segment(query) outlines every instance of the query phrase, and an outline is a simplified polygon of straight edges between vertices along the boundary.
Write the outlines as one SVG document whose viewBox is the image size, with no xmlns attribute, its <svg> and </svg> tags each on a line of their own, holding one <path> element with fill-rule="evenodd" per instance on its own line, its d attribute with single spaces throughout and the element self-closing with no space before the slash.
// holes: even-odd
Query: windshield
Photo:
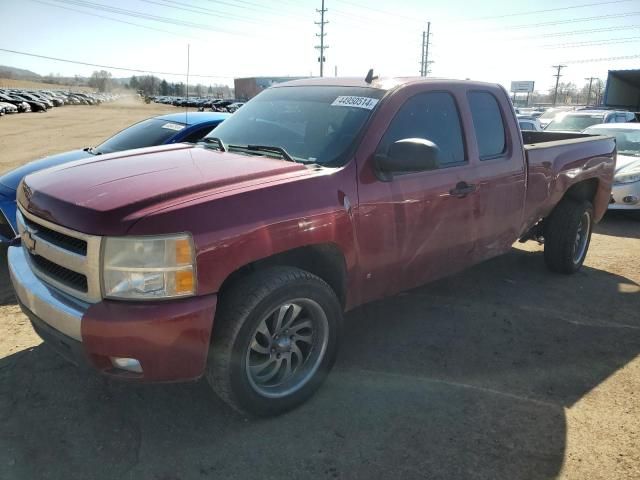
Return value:
<svg viewBox="0 0 640 480">
<path fill-rule="evenodd" d="M 284 87 L 268 89 L 247 103 L 208 136 L 218 138 L 231 150 L 233 146 L 264 145 L 282 148 L 297 161 L 329 165 L 339 165 L 345 162 L 348 151 L 378 102 L 385 92 L 374 88 L 343 87 L 304 86 L 305 87 Z"/>
<path fill-rule="evenodd" d="M 546 130 L 553 131 L 571 131 L 580 132 L 590 126 L 601 123 L 605 120 L 603 115 L 567 115 L 565 116 L 559 116 L 547 126 Z"/>
<path fill-rule="evenodd" d="M 616 138 L 617 150 L 619 154 L 631 156 L 640 156 L 640 129 L 610 128 L 599 128 L 595 127 L 586 129 L 584 133 L 595 135 L 600 135 L 613 136 Z"/>
<path fill-rule="evenodd" d="M 93 153 L 99 153 L 103 154 L 158 145 L 165 143 L 171 137 L 181 130 L 187 127 L 182 123 L 153 118 L 138 123 L 120 132 L 93 149 Z"/>
</svg>

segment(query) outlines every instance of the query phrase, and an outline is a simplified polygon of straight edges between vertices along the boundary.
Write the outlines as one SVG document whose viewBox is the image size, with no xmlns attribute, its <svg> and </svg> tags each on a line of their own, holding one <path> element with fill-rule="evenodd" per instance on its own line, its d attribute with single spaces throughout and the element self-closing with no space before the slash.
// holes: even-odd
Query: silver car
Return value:
<svg viewBox="0 0 640 480">
<path fill-rule="evenodd" d="M 608 209 L 633 211 L 640 216 L 640 123 L 608 124 L 595 125 L 585 129 L 582 133 L 615 136 L 617 145 L 617 159 L 612 198 Z"/>
</svg>

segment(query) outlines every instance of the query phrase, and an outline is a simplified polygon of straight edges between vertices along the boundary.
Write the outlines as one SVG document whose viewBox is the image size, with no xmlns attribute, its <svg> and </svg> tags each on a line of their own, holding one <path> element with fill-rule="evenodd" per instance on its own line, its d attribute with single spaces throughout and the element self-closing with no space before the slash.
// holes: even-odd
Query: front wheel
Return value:
<svg viewBox="0 0 640 480">
<path fill-rule="evenodd" d="M 308 272 L 291 267 L 275 267 L 244 277 L 221 296 L 219 309 L 216 317 L 206 376 L 217 395 L 239 412 L 259 416 L 276 415 L 294 408 L 309 398 L 321 385 L 334 363 L 342 320 L 342 310 L 334 292 L 324 281 Z"/>
<path fill-rule="evenodd" d="M 590 242 L 593 225 L 593 208 L 590 202 L 570 199 L 564 199 L 556 207 L 545 223 L 544 232 L 545 245 L 544 250 L 544 258 L 549 269 L 555 272 L 569 274 L 577 272 L 581 267 L 585 259 Z"/>
</svg>

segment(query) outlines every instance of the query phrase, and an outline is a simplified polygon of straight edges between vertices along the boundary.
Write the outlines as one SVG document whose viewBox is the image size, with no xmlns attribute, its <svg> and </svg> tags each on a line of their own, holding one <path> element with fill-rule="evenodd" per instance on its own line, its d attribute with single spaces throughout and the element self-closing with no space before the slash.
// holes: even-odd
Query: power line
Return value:
<svg viewBox="0 0 640 480">
<path fill-rule="evenodd" d="M 89 9 L 102 11 L 110 13 L 114 13 L 125 16 L 139 18 L 174 25 L 185 27 L 196 28 L 209 31 L 246 36 L 246 32 L 242 33 L 214 27 L 210 25 L 180 20 L 145 13 L 101 4 L 82 0 L 51 0 L 60 3 L 84 7 Z"/>
<path fill-rule="evenodd" d="M 321 17 L 320 22 L 313 22 L 317 25 L 320 25 L 320 34 L 316 34 L 320 39 L 320 45 L 314 48 L 319 49 L 320 55 L 318 59 L 320 66 L 320 77 L 323 77 L 323 68 L 325 60 L 324 54 L 324 50 L 329 47 L 324 44 L 324 37 L 327 35 L 324 31 L 324 26 L 330 22 L 324 20 L 327 10 L 325 7 L 325 0 L 322 0 L 321 6 L 320 10 L 316 9 L 316 12 L 320 13 Z"/>
<path fill-rule="evenodd" d="M 593 63 L 605 61 L 627 60 L 632 59 L 640 58 L 640 53 L 635 55 L 618 56 L 610 57 L 592 58 L 588 59 L 572 60 L 567 60 L 562 63 L 570 64 Z"/>
<path fill-rule="evenodd" d="M 66 59 L 19 51 L 10 49 L 0 48 L 0 51 L 20 55 L 44 59 L 51 60 L 80 65 L 116 70 L 138 73 L 142 73 L 160 75 L 180 76 L 185 77 L 185 73 L 166 72 L 129 68 L 98 64 Z M 235 78 L 234 76 L 216 75 L 188 74 L 190 77 L 209 78 Z"/>
<path fill-rule="evenodd" d="M 533 24 L 527 24 L 510 26 L 496 29 L 494 30 L 509 30 L 516 29 L 533 28 L 557 25 L 573 23 L 579 23 L 600 20 L 613 18 L 617 18 L 640 15 L 640 12 L 629 12 L 625 13 L 604 15 L 589 17 L 583 17 L 564 20 L 560 20 L 549 22 L 540 22 Z"/>
<path fill-rule="evenodd" d="M 99 14 L 87 12 L 66 6 L 52 4 L 41 0 L 31 0 L 31 1 L 52 7 L 72 11 L 86 15 L 104 19 L 137 27 L 178 36 L 185 38 L 190 38 L 178 33 L 162 29 L 157 28 L 123 20 L 105 16 Z M 193 38 L 200 39 L 197 37 L 190 37 Z"/>
<path fill-rule="evenodd" d="M 560 11 L 572 9 L 612 4 L 625 3 L 636 0 L 610 0 L 612 1 L 599 2 L 584 4 L 548 9 L 529 11 L 507 14 L 490 16 L 482 17 L 478 17 L 468 20 L 481 20 L 496 19 L 512 17 L 517 16 L 522 16 L 543 13 L 555 12 Z"/>
<path fill-rule="evenodd" d="M 530 15 L 575 9 L 614 4 L 625 3 L 636 0 L 609 0 L 609 1 L 589 3 L 549 9 L 532 10 L 507 14 L 468 18 L 454 21 L 444 22 L 442 23 L 457 23 L 473 21 L 480 21 Z M 338 2 L 353 6 L 381 14 L 387 16 L 392 16 L 406 20 L 418 22 L 416 18 L 377 8 L 347 0 L 337 0 Z"/>
<path fill-rule="evenodd" d="M 640 39 L 640 35 L 635 37 L 630 37 L 607 40 L 598 40 L 592 41 L 580 42 L 561 44 L 550 44 L 539 46 L 542 48 L 552 49 L 559 48 L 566 48 L 587 47 L 605 45 L 636 42 Z"/>
<path fill-rule="evenodd" d="M 629 26 L 623 26 L 607 27 L 591 29 L 576 30 L 572 31 L 551 33 L 545 33 L 544 36 L 545 38 L 552 37 L 559 37 L 566 36 L 587 34 L 603 32 L 623 30 L 636 29 L 640 28 L 640 25 L 631 25 Z M 511 37 L 510 40 L 522 40 L 534 38 L 540 38 L 540 33 L 535 35 L 531 35 L 516 37 Z"/>
</svg>

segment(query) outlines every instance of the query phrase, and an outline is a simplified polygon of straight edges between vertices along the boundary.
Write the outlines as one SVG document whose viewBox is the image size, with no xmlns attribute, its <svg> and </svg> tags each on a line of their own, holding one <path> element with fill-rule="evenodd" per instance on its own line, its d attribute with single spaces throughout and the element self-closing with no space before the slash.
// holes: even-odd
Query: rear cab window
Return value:
<svg viewBox="0 0 640 480">
<path fill-rule="evenodd" d="M 469 91 L 467 96 L 472 116 L 480 159 L 481 161 L 494 159 L 503 156 L 506 152 L 507 147 L 506 138 L 505 127 L 501 111 L 497 100 L 494 95 L 486 91 Z"/>
<path fill-rule="evenodd" d="M 390 146 L 396 141 L 411 138 L 419 138 L 428 140 L 436 144 L 440 151 L 439 161 L 441 169 L 466 163 L 466 157 L 461 123 L 458 109 L 452 94 L 445 92 L 427 92 L 417 94 L 407 100 L 394 117 L 377 148 L 377 153 L 387 154 Z"/>
</svg>

